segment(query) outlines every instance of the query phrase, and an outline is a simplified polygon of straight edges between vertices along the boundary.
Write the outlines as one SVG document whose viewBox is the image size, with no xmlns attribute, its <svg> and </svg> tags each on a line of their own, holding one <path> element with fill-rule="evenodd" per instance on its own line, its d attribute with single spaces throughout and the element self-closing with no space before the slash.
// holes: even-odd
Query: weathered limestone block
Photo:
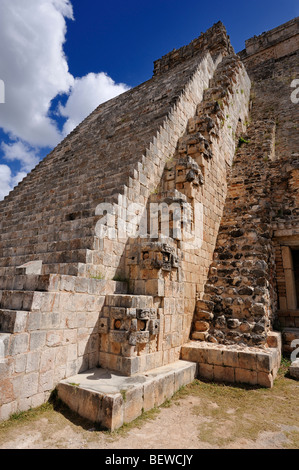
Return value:
<svg viewBox="0 0 299 470">
<path fill-rule="evenodd" d="M 299 380 L 299 359 L 295 359 L 297 360 L 293 361 L 289 369 L 290 372 L 290 376 L 298 380 Z"/>
<path fill-rule="evenodd" d="M 199 366 L 199 376 L 209 380 L 215 380 L 223 382 L 240 383 L 244 383 L 266 387 L 272 387 L 280 364 L 281 356 L 281 352 L 278 341 L 275 347 L 262 349 L 255 347 L 246 347 L 238 345 L 230 346 L 215 344 L 208 342 L 191 341 L 183 346 L 181 350 L 181 359 L 196 362 Z M 275 333 L 275 337 L 279 338 L 279 334 Z"/>
</svg>

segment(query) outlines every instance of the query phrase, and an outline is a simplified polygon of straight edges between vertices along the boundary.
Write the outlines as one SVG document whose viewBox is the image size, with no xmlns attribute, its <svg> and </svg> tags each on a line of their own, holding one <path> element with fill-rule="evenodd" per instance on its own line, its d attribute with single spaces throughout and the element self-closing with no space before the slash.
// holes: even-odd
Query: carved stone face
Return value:
<svg viewBox="0 0 299 470">
<path fill-rule="evenodd" d="M 149 342 L 153 336 L 158 335 L 160 330 L 160 322 L 157 318 L 157 310 L 153 308 L 134 308 L 110 307 L 109 318 L 100 318 L 99 325 L 99 330 L 100 334 L 108 334 L 111 342 L 126 344 L 126 343 L 130 346 L 135 346 L 138 344 L 145 344 Z"/>
</svg>

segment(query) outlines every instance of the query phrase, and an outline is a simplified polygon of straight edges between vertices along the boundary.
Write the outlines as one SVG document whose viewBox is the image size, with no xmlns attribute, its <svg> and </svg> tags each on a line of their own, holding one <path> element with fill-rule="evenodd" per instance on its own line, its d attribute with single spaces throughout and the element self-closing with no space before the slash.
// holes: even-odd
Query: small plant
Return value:
<svg viewBox="0 0 299 470">
<path fill-rule="evenodd" d="M 104 276 L 100 273 L 94 276 L 91 276 L 91 279 L 104 280 Z"/>
<path fill-rule="evenodd" d="M 169 408 L 171 406 L 172 402 L 172 400 L 170 399 L 166 399 L 164 403 L 159 407 L 164 408 Z"/>
<path fill-rule="evenodd" d="M 283 356 L 281 360 L 281 366 L 283 366 L 287 368 L 290 367 L 291 363 L 290 359 L 284 356 Z"/>
<path fill-rule="evenodd" d="M 120 389 L 120 392 L 122 396 L 124 402 L 126 402 L 126 390 L 122 389 L 121 391 Z"/>
<path fill-rule="evenodd" d="M 157 187 L 149 194 L 154 195 L 160 194 L 158 193 L 161 191 L 159 187 Z"/>
<path fill-rule="evenodd" d="M 240 137 L 239 140 L 238 147 L 240 147 L 244 144 L 248 144 L 250 141 L 245 139 L 242 137 Z"/>
<path fill-rule="evenodd" d="M 32 410 L 32 408 L 31 408 L 26 412 L 22 411 L 13 413 L 10 417 L 11 420 L 14 421 L 21 421 L 25 419 Z"/>
</svg>

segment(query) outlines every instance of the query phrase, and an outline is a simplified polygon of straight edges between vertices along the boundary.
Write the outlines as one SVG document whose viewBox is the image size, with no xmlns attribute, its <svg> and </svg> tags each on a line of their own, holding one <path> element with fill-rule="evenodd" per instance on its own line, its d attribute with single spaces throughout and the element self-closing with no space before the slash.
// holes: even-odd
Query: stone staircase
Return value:
<svg viewBox="0 0 299 470">
<path fill-rule="evenodd" d="M 214 140 L 219 138 L 220 131 L 229 116 L 226 116 L 225 111 L 229 104 L 232 96 L 234 84 L 236 83 L 236 78 L 242 67 L 242 64 L 236 55 L 232 54 L 225 57 L 218 66 L 214 76 L 210 81 L 209 88 L 205 90 L 202 102 L 198 105 L 195 117 L 188 120 L 187 134 L 179 140 L 178 151 L 181 156 L 187 155 L 193 157 L 202 170 L 203 174 L 205 170 L 208 171 L 208 161 L 213 158 L 213 148 Z"/>
<path fill-rule="evenodd" d="M 177 82 L 173 85 L 171 74 L 166 74 L 155 83 L 155 79 L 140 87 L 144 89 L 130 90 L 125 96 L 101 105 L 100 111 L 96 110 L 64 141 L 37 166 L 0 205 L 0 262 L 1 274 L 13 273 L 13 268 L 34 260 L 43 260 L 44 273 L 53 273 L 73 274 L 77 263 L 95 264 L 93 259 L 90 263 L 91 251 L 95 250 L 94 230 L 99 217 L 95 215 L 96 206 L 102 202 L 115 201 L 117 194 L 123 192 L 130 179 L 136 178 L 137 165 L 145 148 L 160 129 L 171 109 L 171 102 L 176 99 L 198 66 L 198 58 L 191 63 L 179 65 L 177 71 Z M 144 98 L 148 93 L 148 107 L 146 111 L 140 108 L 140 92 Z M 161 80 L 166 91 L 161 98 Z M 109 159 L 105 159 L 105 153 L 109 146 Z M 114 119 L 108 119 L 114 111 Z M 134 135 L 134 145 L 132 146 L 132 135 Z M 70 273 L 67 269 L 70 264 Z"/>
</svg>

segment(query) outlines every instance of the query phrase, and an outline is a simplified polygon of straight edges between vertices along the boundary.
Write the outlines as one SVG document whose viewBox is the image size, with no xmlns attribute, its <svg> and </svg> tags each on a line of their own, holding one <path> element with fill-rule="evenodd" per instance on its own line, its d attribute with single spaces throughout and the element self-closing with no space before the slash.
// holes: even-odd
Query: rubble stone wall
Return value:
<svg viewBox="0 0 299 470">
<path fill-rule="evenodd" d="M 297 317 L 294 295 L 294 288 L 290 287 L 290 279 L 294 280 L 294 275 L 281 252 L 298 247 L 298 138 L 299 106 L 291 97 L 293 80 L 299 77 L 298 60 L 298 18 L 277 29 L 246 42 L 246 50 L 240 53 L 252 83 L 250 113 L 246 131 L 242 134 L 228 180 L 228 194 L 220 227 L 214 257 L 204 295 L 199 295 L 193 327 L 193 338 L 198 335 L 197 328 L 202 328 L 202 321 L 209 318 L 210 326 L 206 325 L 205 340 L 227 344 L 266 345 L 268 333 L 274 327 L 295 326 Z M 277 321 L 277 309 L 281 314 L 281 325 Z M 268 59 L 269 48 L 276 53 Z M 282 46 L 281 42 L 287 40 L 288 47 Z"/>
</svg>

